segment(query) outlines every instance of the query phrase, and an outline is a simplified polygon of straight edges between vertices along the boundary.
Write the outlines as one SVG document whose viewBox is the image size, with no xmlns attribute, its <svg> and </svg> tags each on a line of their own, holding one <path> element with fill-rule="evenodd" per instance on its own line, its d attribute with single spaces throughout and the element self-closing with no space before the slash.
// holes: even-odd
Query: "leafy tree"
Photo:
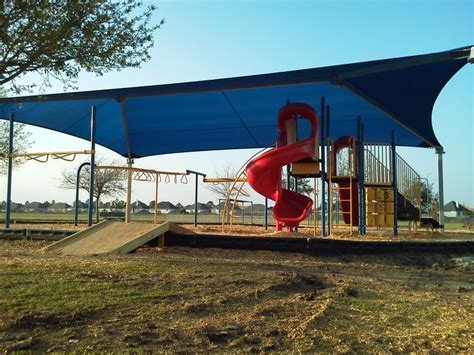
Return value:
<svg viewBox="0 0 474 355">
<path fill-rule="evenodd" d="M 439 194 L 434 192 L 434 182 L 430 181 L 427 179 L 423 179 L 421 183 L 421 209 L 422 213 L 427 214 L 436 215 L 439 209 L 438 202 L 439 198 Z"/>
<path fill-rule="evenodd" d="M 28 148 L 32 146 L 32 141 L 30 140 L 31 132 L 27 131 L 26 126 L 22 124 L 14 123 L 14 138 L 13 153 L 25 153 Z M 0 123 L 0 152 L 3 153 L 2 157 L 0 160 L 0 174 L 4 176 L 7 172 L 8 166 L 8 158 L 5 156 L 8 154 L 9 146 L 9 122 L 1 120 Z M 19 167 L 21 165 L 25 162 L 25 158 L 13 158 L 13 168 Z"/>
<path fill-rule="evenodd" d="M 30 140 L 31 132 L 28 132 L 24 124 L 15 123 L 13 132 L 14 138 L 13 153 L 25 153 L 28 148 L 30 148 L 33 142 Z M 8 154 L 9 146 L 9 121 L 0 120 L 0 153 L 4 153 L 0 159 L 0 174 L 4 176 L 7 172 L 8 166 L 8 158 L 4 155 Z M 14 158 L 13 161 L 13 169 L 19 166 L 25 162 L 25 158 Z M 4 91 L 0 86 L 0 98 L 6 96 Z"/>
<path fill-rule="evenodd" d="M 95 179 L 93 195 L 95 199 L 96 219 L 97 223 L 99 220 L 99 210 L 100 198 L 107 196 L 111 197 L 116 196 L 122 193 L 126 190 L 125 184 L 126 174 L 123 170 L 101 170 L 95 170 Z M 76 182 L 77 168 L 73 170 L 65 170 L 62 172 L 61 183 L 60 187 L 67 189 L 76 189 Z M 89 186 L 90 166 L 87 166 L 82 169 L 79 181 L 79 185 L 80 189 L 89 192 Z M 105 165 L 120 166 L 121 164 L 116 161 L 106 161 L 100 158 L 96 158 L 96 165 Z"/>
<path fill-rule="evenodd" d="M 313 180 L 302 178 L 298 178 L 298 190 L 297 192 L 311 197 L 313 193 L 314 190 L 311 181 Z M 295 178 L 293 177 L 291 178 L 290 179 L 290 191 L 294 191 L 295 182 Z M 287 183 L 286 176 L 283 176 L 282 181 L 282 186 L 287 189 Z"/>
<path fill-rule="evenodd" d="M 17 93 L 26 89 L 30 89 L 35 85 L 19 85 L 16 80 L 27 74 L 33 72 L 39 74 L 43 81 L 42 86 L 50 86 L 50 79 L 59 79 L 65 87 L 71 87 L 82 70 L 100 75 L 104 73 L 129 67 L 138 67 L 150 58 L 149 50 L 153 45 L 153 32 L 164 23 L 163 19 L 157 24 L 152 24 L 152 15 L 157 8 L 153 5 L 144 8 L 140 0 L 96 0 L 90 1 L 63 0 L 59 1 L 0 1 L 0 87 L 8 84 L 9 89 Z"/>
</svg>

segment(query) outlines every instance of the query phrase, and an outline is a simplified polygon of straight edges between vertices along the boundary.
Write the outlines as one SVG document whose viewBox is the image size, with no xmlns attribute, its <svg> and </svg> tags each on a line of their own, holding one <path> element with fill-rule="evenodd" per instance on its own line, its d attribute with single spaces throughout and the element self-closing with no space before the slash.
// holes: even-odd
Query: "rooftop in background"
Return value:
<svg viewBox="0 0 474 355">
<path fill-rule="evenodd" d="M 85 139 L 90 137 L 90 109 L 93 104 L 97 109 L 97 143 L 127 157 L 142 157 L 161 154 L 196 151 L 267 147 L 273 145 L 277 134 L 276 113 L 287 102 L 304 102 L 319 108 L 322 95 L 331 107 L 330 136 L 356 135 L 358 115 L 365 124 L 365 140 L 373 142 L 391 142 L 391 130 L 396 130 L 397 145 L 427 147 L 440 145 L 433 131 L 431 120 L 431 113 L 438 94 L 453 75 L 473 57 L 473 49 L 469 46 L 444 52 L 326 67 L 225 79 L 163 85 L 0 99 L 0 118 L 7 119 L 12 112 L 16 121 L 51 129 Z M 309 127 L 299 126 L 298 133 L 304 137 Z"/>
</svg>

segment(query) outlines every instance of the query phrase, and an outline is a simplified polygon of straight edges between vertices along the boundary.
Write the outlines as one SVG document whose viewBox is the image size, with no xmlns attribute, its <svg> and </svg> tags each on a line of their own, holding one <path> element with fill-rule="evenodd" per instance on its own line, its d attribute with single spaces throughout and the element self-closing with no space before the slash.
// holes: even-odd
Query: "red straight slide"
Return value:
<svg viewBox="0 0 474 355">
<path fill-rule="evenodd" d="M 248 164 L 246 168 L 247 179 L 251 187 L 257 192 L 276 202 L 272 211 L 273 217 L 278 221 L 277 228 L 279 230 L 283 224 L 291 229 L 299 225 L 299 223 L 305 219 L 311 211 L 313 202 L 311 198 L 295 192 L 282 188 L 282 175 L 281 171 L 282 167 L 305 158 L 315 158 L 315 139 L 317 132 L 317 117 L 312 107 L 305 104 L 295 103 L 284 106 L 280 111 L 278 115 L 278 126 L 280 134 L 275 148 L 257 157 Z M 309 119 L 311 122 L 311 134 L 308 139 L 292 144 L 286 145 L 286 130 L 285 121 L 297 118 L 295 117 Z"/>
</svg>

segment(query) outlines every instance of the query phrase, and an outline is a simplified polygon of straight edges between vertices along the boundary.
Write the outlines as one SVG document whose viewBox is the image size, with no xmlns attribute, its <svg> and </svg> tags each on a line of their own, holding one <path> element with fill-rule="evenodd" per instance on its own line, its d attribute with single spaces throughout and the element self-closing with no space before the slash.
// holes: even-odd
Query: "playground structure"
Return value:
<svg viewBox="0 0 474 355">
<path fill-rule="evenodd" d="M 155 182 L 155 202 L 153 223 L 158 224 L 158 214 L 157 210 L 159 181 L 188 183 L 187 175 L 195 174 L 195 207 L 198 201 L 198 176 L 203 176 L 203 183 L 231 183 L 222 213 L 222 221 L 223 229 L 227 220 L 226 213 L 230 215 L 230 226 L 234 223 L 235 208 L 242 200 L 238 199 L 239 195 L 249 196 L 242 190 L 246 183 L 266 197 L 264 226 L 268 224 L 267 210 L 268 198 L 276 202 L 272 212 L 276 222 L 277 231 L 285 227 L 292 232 L 314 209 L 313 235 L 316 235 L 316 193 L 313 200 L 306 196 L 282 187 L 282 167 L 287 166 L 288 178 L 314 178 L 316 187 L 316 178 L 322 178 L 323 199 L 326 184 L 328 189 L 327 200 L 328 211 L 326 222 L 324 207 L 326 199 L 322 200 L 321 232 L 323 236 L 331 233 L 335 226 L 333 218 L 332 187 L 335 183 L 342 216 L 345 224 L 350 226 L 350 235 L 355 227 L 359 227 L 359 234 L 365 234 L 366 226 L 393 227 L 395 236 L 397 232 L 397 221 L 404 218 L 414 222 L 415 229 L 420 217 L 421 195 L 421 177 L 395 152 L 394 131 L 392 144 L 361 142 L 363 135 L 363 123 L 359 126 L 360 137 L 346 136 L 340 137 L 334 142 L 321 131 L 318 136 L 318 121 L 323 128 L 324 122 L 319 119 L 311 106 L 299 103 L 287 103 L 278 114 L 278 125 L 279 135 L 273 149 L 264 149 L 250 158 L 240 170 L 236 178 L 209 178 L 205 174 L 189 170 L 185 172 L 174 172 L 140 168 L 129 166 L 95 166 L 91 171 L 91 181 L 95 170 L 121 170 L 127 172 L 127 203 L 125 222 L 130 223 L 130 209 L 132 181 Z M 79 155 L 88 154 L 94 161 L 95 149 L 78 151 L 10 153 L 6 156 L 10 159 L 21 157 L 43 163 L 49 162 L 49 158 L 71 162 Z M 298 139 L 298 121 L 302 119 L 309 120 L 311 127 L 309 137 Z M 329 134 L 329 123 L 330 107 L 321 98 L 321 116 L 326 118 L 326 133 Z M 338 155 L 344 150 L 348 150 L 345 164 L 339 164 Z M 76 196 L 76 207 L 74 223 L 77 225 L 78 180 L 77 179 Z M 325 157 L 327 162 L 327 174 L 323 173 Z M 83 166 L 92 164 L 83 162 L 78 171 L 78 177 Z M 400 189 L 395 188 L 397 181 L 401 181 Z M 196 207 L 194 224 L 197 225 L 197 209 Z M 91 119 L 92 136 L 94 119 Z M 94 142 L 91 138 L 91 147 L 95 148 Z M 326 141 L 326 147 L 318 144 Z M 400 206 L 402 213 L 398 213 Z"/>
<path fill-rule="evenodd" d="M 303 104 L 288 104 L 280 110 L 278 117 L 278 126 L 280 134 L 274 148 L 262 154 L 258 153 L 247 162 L 229 190 L 222 221 L 224 227 L 228 203 L 234 201 L 231 196 L 239 197 L 245 182 L 265 197 L 276 201 L 272 214 L 276 221 L 276 229 L 280 231 L 284 225 L 292 232 L 310 213 L 312 207 L 315 213 L 316 192 L 313 200 L 296 192 L 282 188 L 282 166 L 288 165 L 288 178 L 314 178 L 316 188 L 316 178 L 323 178 L 322 186 L 327 185 L 328 191 L 327 198 L 328 214 L 327 229 L 329 234 L 338 224 L 333 222 L 333 185 L 336 185 L 335 196 L 340 206 L 344 223 L 349 226 L 351 236 L 355 227 L 359 227 L 359 234 L 365 234 L 366 227 L 392 227 L 396 236 L 398 231 L 397 220 L 413 220 L 415 228 L 420 219 L 421 197 L 421 178 L 395 151 L 395 144 L 390 145 L 380 143 L 360 142 L 360 138 L 351 136 L 342 136 L 333 142 L 327 137 L 321 137 L 321 141 L 327 141 L 327 175 L 321 174 L 318 156 L 319 150 L 324 151 L 318 144 L 317 125 L 318 119 L 311 107 Z M 296 136 L 298 117 L 311 120 L 311 136 L 299 141 Z M 327 118 L 326 127 L 329 127 L 329 106 L 326 106 L 324 112 Z M 322 218 L 322 231 L 326 223 L 323 211 Z M 345 161 L 339 156 L 346 149 Z M 314 235 L 316 235 L 316 217 L 314 217 Z M 359 133 L 363 135 L 363 125 L 361 124 Z M 397 181 L 401 181 L 400 188 L 396 189 Z M 321 204 L 324 212 L 325 199 Z M 233 206 L 229 211 L 233 216 Z M 234 221 L 231 216 L 230 225 Z"/>
<path fill-rule="evenodd" d="M 333 194 L 338 191 L 343 220 L 361 235 L 366 234 L 366 226 L 391 227 L 396 236 L 403 208 L 412 211 L 409 218 L 419 219 L 413 209 L 418 209 L 420 178 L 396 153 L 397 145 L 416 147 L 434 147 L 438 156 L 439 192 L 439 224 L 443 226 L 443 148 L 432 131 L 431 112 L 436 96 L 451 77 L 467 63 L 474 63 L 474 49 L 470 46 L 438 53 L 304 70 L 190 83 L 62 94 L 0 99 L 0 117 L 10 119 L 10 140 L 8 158 L 6 227 L 10 219 L 13 147 L 13 125 L 15 121 L 42 126 L 90 140 L 90 191 L 92 195 L 94 181 L 96 129 L 100 130 L 99 143 L 127 158 L 127 215 L 129 211 L 134 159 L 151 155 L 217 149 L 259 148 L 273 145 L 275 131 L 283 132 L 275 148 L 250 161 L 232 184 L 239 192 L 247 180 L 258 191 L 278 202 L 273 212 L 277 220 L 277 228 L 295 229 L 317 202 L 281 187 L 281 167 L 289 165 L 288 174 L 295 179 L 311 177 L 320 179 L 321 235 L 327 237 L 336 226 L 333 222 Z M 295 112 L 290 112 L 275 124 L 275 109 L 286 102 L 307 102 L 313 105 L 319 96 L 320 102 L 318 124 L 310 127 L 293 124 Z M 337 155 L 344 149 L 349 149 L 349 172 L 337 171 Z M 55 152 L 41 156 L 67 160 L 75 155 Z M 206 174 L 187 170 L 187 174 L 195 174 L 197 204 L 198 177 Z M 92 196 L 90 196 L 88 223 L 92 224 Z M 71 116 L 70 105 L 81 114 Z M 83 117 L 90 109 L 90 121 Z M 97 114 L 102 118 L 96 128 Z M 337 109 L 332 110 L 327 103 L 332 103 Z M 229 201 L 238 199 L 235 193 Z M 352 137 L 343 142 L 341 137 Z M 40 155 L 29 154 L 41 160 Z M 147 181 L 146 172 L 141 172 Z"/>
</svg>

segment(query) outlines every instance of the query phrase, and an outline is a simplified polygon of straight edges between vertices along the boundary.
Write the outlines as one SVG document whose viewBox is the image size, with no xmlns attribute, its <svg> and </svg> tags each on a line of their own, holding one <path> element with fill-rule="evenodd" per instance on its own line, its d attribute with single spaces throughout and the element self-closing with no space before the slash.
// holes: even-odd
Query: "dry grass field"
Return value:
<svg viewBox="0 0 474 355">
<path fill-rule="evenodd" d="M 126 256 L 66 257 L 51 256 L 40 251 L 48 242 L 0 240 L 0 351 L 157 351 L 303 352 L 474 352 L 473 318 L 474 270 L 474 257 L 418 254 L 376 255 L 348 255 L 336 257 L 316 257 L 300 254 L 173 247 L 162 251 L 151 248 L 144 248 Z"/>
</svg>

